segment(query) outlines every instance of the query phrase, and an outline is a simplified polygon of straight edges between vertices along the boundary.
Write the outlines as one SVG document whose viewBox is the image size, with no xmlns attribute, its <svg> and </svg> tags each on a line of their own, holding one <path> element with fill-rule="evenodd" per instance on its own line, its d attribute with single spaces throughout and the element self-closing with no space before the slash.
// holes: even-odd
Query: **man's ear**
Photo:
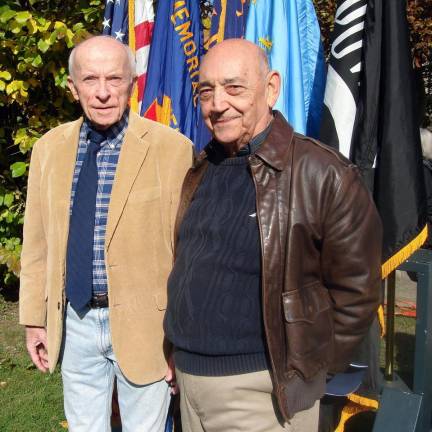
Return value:
<svg viewBox="0 0 432 432">
<path fill-rule="evenodd" d="M 77 90 L 73 81 L 71 77 L 69 76 L 67 80 L 67 83 L 70 90 L 73 96 L 76 101 L 79 101 L 79 96 Z"/>
<path fill-rule="evenodd" d="M 280 92 L 281 80 L 279 72 L 275 71 L 276 70 L 272 70 L 268 73 L 267 78 L 267 103 L 270 108 L 271 108 L 275 105 L 278 98 Z"/>
</svg>

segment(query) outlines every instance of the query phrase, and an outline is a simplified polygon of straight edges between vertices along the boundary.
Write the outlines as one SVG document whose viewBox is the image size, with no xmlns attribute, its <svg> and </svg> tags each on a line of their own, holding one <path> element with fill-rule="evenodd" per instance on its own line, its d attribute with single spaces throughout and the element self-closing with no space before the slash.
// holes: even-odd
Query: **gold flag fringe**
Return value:
<svg viewBox="0 0 432 432">
<path fill-rule="evenodd" d="M 384 279 L 393 271 L 403 262 L 411 256 L 415 251 L 421 247 L 426 240 L 428 235 L 428 229 L 426 225 L 422 230 L 411 242 L 406 245 L 386 261 L 382 266 L 382 279 Z"/>
<path fill-rule="evenodd" d="M 386 332 L 385 321 L 384 314 L 384 310 L 383 305 L 380 305 L 377 312 L 379 324 L 381 329 L 381 333 L 380 334 L 382 339 L 385 336 Z"/>
<path fill-rule="evenodd" d="M 341 413 L 341 417 L 338 425 L 334 432 L 344 432 L 345 428 L 345 423 L 353 416 L 364 411 L 377 410 L 379 406 L 378 401 L 354 394 L 352 394 L 347 396 L 348 400 Z"/>
<path fill-rule="evenodd" d="M 128 23 L 129 21 L 128 37 L 129 42 L 128 44 L 133 53 L 135 54 L 136 50 L 135 51 L 136 46 L 135 31 L 135 0 L 128 0 Z M 135 83 L 132 95 L 130 101 L 130 106 L 133 112 L 137 113 L 138 109 L 138 87 L 136 83 Z"/>
</svg>

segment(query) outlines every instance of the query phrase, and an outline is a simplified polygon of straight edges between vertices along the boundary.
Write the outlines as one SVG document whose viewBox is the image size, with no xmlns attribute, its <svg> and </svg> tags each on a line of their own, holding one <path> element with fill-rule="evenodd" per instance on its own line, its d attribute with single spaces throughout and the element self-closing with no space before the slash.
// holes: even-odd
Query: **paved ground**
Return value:
<svg viewBox="0 0 432 432">
<path fill-rule="evenodd" d="M 403 301 L 410 301 L 415 303 L 416 297 L 417 283 L 411 280 L 408 275 L 405 271 L 396 271 L 396 301 L 400 300 Z"/>
</svg>

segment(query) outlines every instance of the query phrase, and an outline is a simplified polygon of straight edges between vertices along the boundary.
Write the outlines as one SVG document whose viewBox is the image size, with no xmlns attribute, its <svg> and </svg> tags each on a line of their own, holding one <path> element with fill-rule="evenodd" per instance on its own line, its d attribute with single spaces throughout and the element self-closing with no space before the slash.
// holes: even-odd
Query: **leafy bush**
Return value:
<svg viewBox="0 0 432 432">
<path fill-rule="evenodd" d="M 80 111 L 66 88 L 67 78 L 67 59 L 71 47 L 90 33 L 100 33 L 103 8 L 103 0 L 62 1 L 58 0 L 45 1 L 31 0 L 3 0 L 0 10 L 0 171 L 0 262 L 2 270 L 1 276 L 6 286 L 15 284 L 18 276 L 26 182 L 29 162 L 29 151 L 37 139 L 50 128 L 76 117 Z"/>
</svg>

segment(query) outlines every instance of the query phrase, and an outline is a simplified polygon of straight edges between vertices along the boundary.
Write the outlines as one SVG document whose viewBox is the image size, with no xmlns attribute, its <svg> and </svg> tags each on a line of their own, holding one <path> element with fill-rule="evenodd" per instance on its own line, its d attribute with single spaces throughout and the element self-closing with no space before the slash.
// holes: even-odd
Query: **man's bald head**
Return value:
<svg viewBox="0 0 432 432">
<path fill-rule="evenodd" d="M 227 39 L 212 47 L 203 58 L 201 64 L 201 69 L 205 62 L 215 56 L 223 61 L 230 61 L 230 57 L 236 57 L 241 56 L 245 57 L 249 64 L 250 68 L 254 68 L 261 77 L 265 77 L 270 70 L 269 62 L 266 53 L 262 48 L 247 40 L 243 39 Z"/>
<path fill-rule="evenodd" d="M 279 94 L 280 80 L 278 72 L 270 70 L 267 58 L 264 51 L 256 45 L 243 39 L 228 39 L 211 48 L 202 60 L 200 71 L 200 88 L 199 92 L 203 117 L 213 135 L 227 150 L 231 154 L 235 153 L 255 136 L 266 128 L 272 118 L 271 110 L 275 103 Z"/>
<path fill-rule="evenodd" d="M 123 51 L 126 57 L 131 79 L 134 79 L 136 75 L 136 68 L 135 57 L 129 46 L 122 43 L 111 36 L 101 35 L 93 36 L 77 44 L 72 50 L 69 56 L 68 63 L 69 76 L 74 79 L 76 75 L 76 58 L 80 50 L 86 50 L 91 49 L 94 47 L 98 48 L 105 47 L 109 50 L 111 48 Z"/>
</svg>

